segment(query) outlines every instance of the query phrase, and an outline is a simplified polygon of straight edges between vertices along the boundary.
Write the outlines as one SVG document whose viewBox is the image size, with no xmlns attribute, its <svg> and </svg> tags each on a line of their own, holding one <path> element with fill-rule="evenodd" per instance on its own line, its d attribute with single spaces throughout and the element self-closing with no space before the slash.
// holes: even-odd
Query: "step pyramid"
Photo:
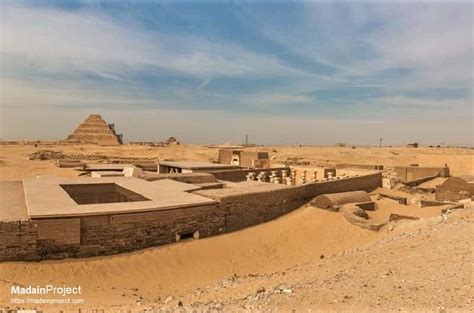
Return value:
<svg viewBox="0 0 474 313">
<path fill-rule="evenodd" d="M 73 143 L 89 143 L 103 145 L 118 145 L 122 144 L 122 134 L 115 134 L 114 124 L 109 124 L 98 114 L 92 114 L 87 118 L 86 118 L 72 134 L 67 137 L 66 142 Z"/>
</svg>

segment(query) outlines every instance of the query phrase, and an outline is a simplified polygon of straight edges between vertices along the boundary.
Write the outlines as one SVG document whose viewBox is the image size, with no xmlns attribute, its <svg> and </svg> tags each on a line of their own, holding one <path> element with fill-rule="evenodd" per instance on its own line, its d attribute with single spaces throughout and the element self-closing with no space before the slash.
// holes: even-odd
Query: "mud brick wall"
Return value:
<svg viewBox="0 0 474 313">
<path fill-rule="evenodd" d="M 381 173 L 374 174 L 278 189 L 272 189 L 256 192 L 251 188 L 241 193 L 230 195 L 225 193 L 216 198 L 217 204 L 157 211 L 68 218 L 44 219 L 22 222 L 8 222 L 0 223 L 0 261 L 19 260 L 31 260 L 73 257 L 83 257 L 118 253 L 176 242 L 180 236 L 198 236 L 203 238 L 244 228 L 274 219 L 295 209 L 319 194 L 361 190 L 370 191 L 381 186 L 382 177 Z"/>
<path fill-rule="evenodd" d="M 199 232 L 199 237 L 202 238 L 217 235 L 225 232 L 225 215 L 214 205 L 206 205 L 193 207 L 169 210 L 100 216 L 81 217 L 81 239 L 80 256 L 90 256 L 104 254 L 111 254 L 140 249 L 148 247 L 172 243 L 177 241 L 177 235 Z"/>
<path fill-rule="evenodd" d="M 37 229 L 35 224 L 30 221 L 12 221 L 8 222 L 0 222 L 0 261 L 29 260 L 27 261 L 38 260 L 39 258 L 37 254 Z"/>
<path fill-rule="evenodd" d="M 316 196 L 326 193 L 332 193 L 361 190 L 371 191 L 382 185 L 382 173 L 348 178 L 304 185 L 289 188 L 237 195 L 223 196 L 219 202 L 219 207 L 226 212 L 226 228 L 227 232 L 233 231 L 264 222 L 269 221 L 287 213 L 299 207 Z"/>
<path fill-rule="evenodd" d="M 203 205 L 193 207 L 147 212 L 94 216 L 88 216 L 73 218 L 39 219 L 25 222 L 8 222 L 0 223 L 0 261 L 9 261 L 49 259 L 57 259 L 69 257 L 83 257 L 99 255 L 113 254 L 176 242 L 180 236 L 192 235 L 203 238 L 220 234 L 225 232 L 225 213 L 215 205 Z"/>
<path fill-rule="evenodd" d="M 289 171 L 289 168 L 283 167 L 278 167 L 280 168 L 258 169 L 242 169 L 234 170 L 218 171 L 214 171 L 210 173 L 215 176 L 218 180 L 230 181 L 231 182 L 238 182 L 245 181 L 246 179 L 246 175 L 250 172 L 254 172 L 257 174 L 263 171 L 267 173 L 267 176 L 271 175 L 271 171 L 277 171 L 277 175 L 281 175 L 280 172 L 281 170 L 285 170 Z"/>
<path fill-rule="evenodd" d="M 225 223 L 227 232 L 234 231 L 269 221 L 287 213 L 301 206 L 305 201 L 299 196 L 299 192 L 293 188 L 270 191 L 228 196 L 221 199 L 219 206 L 225 213 Z"/>
<path fill-rule="evenodd" d="M 363 190 L 368 192 L 372 191 L 378 187 L 382 186 L 382 172 L 377 172 L 377 173 L 366 175 L 333 180 L 297 186 L 296 189 L 300 189 L 301 195 L 304 199 L 309 199 L 324 193 L 333 193 L 351 191 Z"/>
<path fill-rule="evenodd" d="M 35 220 L 37 227 L 37 252 L 40 257 L 45 258 L 56 258 L 78 255 L 80 244 L 80 238 L 81 224 L 79 218 L 58 218 L 56 219 L 39 219 Z"/>
</svg>

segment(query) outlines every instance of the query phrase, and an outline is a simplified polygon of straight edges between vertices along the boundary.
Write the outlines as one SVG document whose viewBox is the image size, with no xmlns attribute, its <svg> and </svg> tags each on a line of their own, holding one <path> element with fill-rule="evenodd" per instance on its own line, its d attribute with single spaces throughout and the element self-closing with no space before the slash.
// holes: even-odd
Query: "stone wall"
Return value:
<svg viewBox="0 0 474 313">
<path fill-rule="evenodd" d="M 300 195 L 299 191 L 294 188 L 287 188 L 278 190 L 238 195 L 234 195 L 222 198 L 219 204 L 220 208 L 225 211 L 225 219 L 226 231 L 230 232 L 269 221 L 285 214 L 303 205 L 306 201 Z"/>
<path fill-rule="evenodd" d="M 58 218 L 54 219 L 38 219 L 34 221 L 37 226 L 37 254 L 41 257 L 46 257 L 54 255 L 63 256 L 74 255 L 78 253 L 81 242 L 81 223 L 80 218 Z"/>
<path fill-rule="evenodd" d="M 268 153 L 266 152 L 260 152 L 246 151 L 242 151 L 240 154 L 240 166 L 245 167 L 254 167 L 254 161 L 259 160 L 268 160 L 269 158 Z"/>
<path fill-rule="evenodd" d="M 112 254 L 172 243 L 189 237 L 203 238 L 220 234 L 225 232 L 225 213 L 215 205 L 203 205 L 192 207 L 157 211 L 72 218 L 40 219 L 24 222 L 6 222 L 0 224 L 0 261 L 54 259 L 69 257 L 83 257 Z"/>
<path fill-rule="evenodd" d="M 238 188 L 240 193 L 226 194 L 224 189 L 198 191 L 203 195 L 218 200 L 217 204 L 156 211 L 67 218 L 56 218 L 40 219 L 24 222 L 8 222 L 0 223 L 0 261 L 49 259 L 69 257 L 84 257 L 118 253 L 172 243 L 184 238 L 203 238 L 237 230 L 274 219 L 295 209 L 319 194 L 360 190 L 371 191 L 381 185 L 382 173 L 368 175 L 288 187 L 281 185 L 276 189 L 274 184 L 262 184 L 270 188 L 258 191 L 252 188 Z"/>
<path fill-rule="evenodd" d="M 0 222 L 0 261 L 26 260 L 27 261 L 36 260 L 40 259 L 36 252 L 37 248 L 37 236 L 36 225 L 30 221 L 13 221 L 9 222 Z"/>
<path fill-rule="evenodd" d="M 404 182 L 414 180 L 420 178 L 436 175 L 440 177 L 450 177 L 449 167 L 429 167 L 407 166 L 398 166 L 394 168 L 394 171 L 400 179 Z"/>
<path fill-rule="evenodd" d="M 111 254 L 134 250 L 176 242 L 181 234 L 195 234 L 201 238 L 217 235 L 225 232 L 225 216 L 215 205 L 206 205 L 170 210 L 164 210 L 148 212 L 85 217 L 81 217 L 81 244 L 79 256 L 89 256 L 103 254 Z"/>
<path fill-rule="evenodd" d="M 289 212 L 299 207 L 313 198 L 321 194 L 361 190 L 369 192 L 382 185 L 382 173 L 376 173 L 368 175 L 308 184 L 281 189 L 256 192 L 250 192 L 234 195 L 226 195 L 225 192 L 217 190 L 209 190 L 194 192 L 200 195 L 212 198 L 219 201 L 219 208 L 225 211 L 226 223 L 226 231 L 228 232 L 237 230 L 271 220 Z"/>
</svg>

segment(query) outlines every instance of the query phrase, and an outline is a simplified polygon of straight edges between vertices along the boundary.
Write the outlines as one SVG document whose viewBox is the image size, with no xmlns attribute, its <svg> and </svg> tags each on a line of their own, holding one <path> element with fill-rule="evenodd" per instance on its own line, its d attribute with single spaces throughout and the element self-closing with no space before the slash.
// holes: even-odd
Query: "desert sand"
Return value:
<svg viewBox="0 0 474 313">
<path fill-rule="evenodd" d="M 472 307 L 472 242 L 474 213 L 469 209 L 453 211 L 441 216 L 442 206 L 419 208 L 414 205 L 403 206 L 389 199 L 380 200 L 380 210 L 371 213 L 371 217 L 383 219 L 393 212 L 421 217 L 418 221 L 406 220 L 390 223 L 377 232 L 366 230 L 351 224 L 340 214 L 306 206 L 273 221 L 225 235 L 106 257 L 34 262 L 0 262 L 0 302 L 4 307 L 15 308 L 10 302 L 9 286 L 13 283 L 24 285 L 34 284 L 81 285 L 85 302 L 79 305 L 37 306 L 48 312 L 87 309 L 102 309 L 112 311 L 204 310 L 243 311 L 301 311 L 311 309 L 315 311 L 469 311 Z M 264 147 L 270 152 L 273 164 L 283 163 L 289 158 L 299 157 L 311 164 L 350 163 L 396 165 L 419 164 L 423 166 L 443 166 L 447 163 L 453 175 L 473 174 L 473 150 L 452 148 L 381 148 L 291 147 Z M 138 146 L 106 147 L 88 146 L 60 146 L 2 145 L 0 149 L 0 180 L 16 180 L 37 175 L 54 175 L 75 176 L 79 174 L 76 170 L 56 167 L 53 160 L 33 161 L 26 159 L 30 154 L 45 149 L 60 151 L 66 154 L 96 155 L 160 159 L 164 158 L 210 160 L 216 159 L 217 149 L 195 145 L 181 145 L 153 148 Z"/>
<path fill-rule="evenodd" d="M 363 164 L 381 164 L 388 166 L 418 164 L 422 166 L 436 166 L 441 167 L 448 163 L 452 175 L 474 175 L 474 153 L 473 149 L 457 148 L 423 148 L 385 147 L 381 149 L 376 147 L 358 147 L 354 150 L 349 147 L 283 146 L 267 147 L 249 148 L 249 150 L 256 149 L 269 152 L 272 160 L 272 165 L 278 166 L 289 159 L 297 158 L 301 161 L 308 161 L 312 165 L 344 163 Z M 0 145 L 0 180 L 18 180 L 24 177 L 30 177 L 43 174 L 50 175 L 73 176 L 79 174 L 75 170 L 55 167 L 54 160 L 46 161 L 33 161 L 27 159 L 29 155 L 37 151 L 48 150 L 59 151 L 68 156 L 73 156 L 77 155 L 95 157 L 101 156 L 110 157 L 146 158 L 157 160 L 170 159 L 183 159 L 209 161 L 217 161 L 217 148 L 212 148 L 200 145 L 173 145 L 161 147 L 149 147 L 137 145 L 111 146 L 83 145 L 40 145 L 36 148 L 32 145 Z"/>
</svg>

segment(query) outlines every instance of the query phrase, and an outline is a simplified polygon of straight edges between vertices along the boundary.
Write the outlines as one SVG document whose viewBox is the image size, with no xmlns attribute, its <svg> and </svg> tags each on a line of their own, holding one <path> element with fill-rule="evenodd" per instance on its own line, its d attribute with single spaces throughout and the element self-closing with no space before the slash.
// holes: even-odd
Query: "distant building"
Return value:
<svg viewBox="0 0 474 313">
<path fill-rule="evenodd" d="M 405 146 L 408 148 L 418 148 L 419 144 L 415 142 L 416 143 L 410 143 Z"/>
<path fill-rule="evenodd" d="M 257 168 L 268 168 L 270 165 L 269 155 L 268 152 L 249 151 L 245 151 L 242 149 L 224 149 L 219 149 L 218 155 L 218 159 L 219 163 L 224 164 L 228 164 L 242 167 Z"/>
<path fill-rule="evenodd" d="M 174 137 L 170 137 L 163 143 L 166 145 L 178 145 L 180 144 L 178 140 Z"/>
</svg>

